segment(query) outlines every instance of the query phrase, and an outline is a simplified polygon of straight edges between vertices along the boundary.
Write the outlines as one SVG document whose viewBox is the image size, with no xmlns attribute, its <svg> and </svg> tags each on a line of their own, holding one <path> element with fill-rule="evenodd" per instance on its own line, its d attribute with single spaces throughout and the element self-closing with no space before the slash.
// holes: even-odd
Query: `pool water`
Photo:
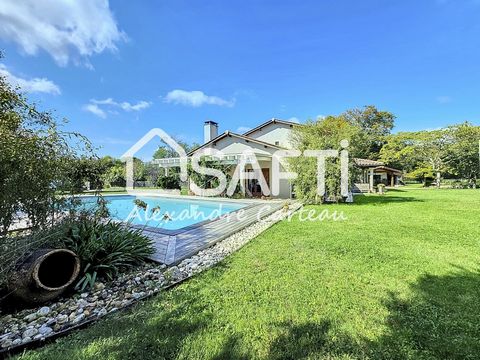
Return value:
<svg viewBox="0 0 480 360">
<path fill-rule="evenodd" d="M 121 196 L 106 196 L 102 197 L 107 201 L 107 207 L 112 219 L 131 223 L 137 225 L 143 225 L 170 230 L 178 230 L 208 220 L 213 220 L 221 216 L 240 209 L 246 206 L 245 204 L 221 201 L 205 201 L 158 197 L 138 196 L 123 195 Z M 96 206 L 98 197 L 90 196 L 81 199 L 84 208 L 88 210 Z M 147 205 L 147 211 L 135 206 L 134 202 L 135 198 L 144 201 Z M 153 211 L 158 206 L 159 210 Z"/>
</svg>

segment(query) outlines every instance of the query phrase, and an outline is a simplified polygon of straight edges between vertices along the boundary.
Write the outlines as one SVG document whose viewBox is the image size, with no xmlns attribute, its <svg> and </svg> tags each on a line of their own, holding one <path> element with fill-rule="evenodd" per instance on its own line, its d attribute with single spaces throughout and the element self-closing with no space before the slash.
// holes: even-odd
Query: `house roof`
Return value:
<svg viewBox="0 0 480 360">
<path fill-rule="evenodd" d="M 397 174 L 402 174 L 402 170 L 396 169 L 389 167 L 385 166 L 383 162 L 379 161 L 376 161 L 368 159 L 355 158 L 353 159 L 356 165 L 362 168 L 373 168 L 373 170 L 378 171 L 378 170 L 396 173 Z"/>
<path fill-rule="evenodd" d="M 225 131 L 224 133 L 218 136 L 206 143 L 188 153 L 188 157 L 194 153 L 199 150 L 215 143 L 227 137 L 235 137 L 246 141 L 247 142 L 257 143 L 266 147 L 269 147 L 277 149 L 284 149 L 283 147 L 279 146 L 266 142 L 246 136 L 235 133 L 229 131 Z"/>
<path fill-rule="evenodd" d="M 252 129 L 248 131 L 243 134 L 244 136 L 248 136 L 257 131 L 271 124 L 273 124 L 277 123 L 291 126 L 291 127 L 300 125 L 300 124 L 293 122 L 273 118 L 269 120 Z"/>
<path fill-rule="evenodd" d="M 354 161 L 357 166 L 362 167 L 373 167 L 384 166 L 384 163 L 379 161 L 369 160 L 371 159 L 354 158 Z"/>
</svg>

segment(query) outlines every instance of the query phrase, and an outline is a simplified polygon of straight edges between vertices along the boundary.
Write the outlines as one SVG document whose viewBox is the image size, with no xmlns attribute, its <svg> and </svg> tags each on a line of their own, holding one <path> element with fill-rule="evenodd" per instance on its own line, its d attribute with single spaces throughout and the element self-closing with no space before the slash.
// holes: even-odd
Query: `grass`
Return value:
<svg viewBox="0 0 480 360">
<path fill-rule="evenodd" d="M 22 359 L 234 359 L 356 359 L 361 358 L 384 359 L 477 359 L 480 352 L 480 259 L 479 246 L 480 190 L 409 190 L 405 191 L 390 191 L 384 196 L 373 195 L 356 198 L 356 204 L 308 208 L 316 210 L 343 211 L 347 221 L 300 222 L 298 218 L 277 224 L 221 264 L 174 289 L 136 306 L 131 311 L 112 316 L 104 321 L 36 351 L 28 351 L 22 355 Z"/>
</svg>

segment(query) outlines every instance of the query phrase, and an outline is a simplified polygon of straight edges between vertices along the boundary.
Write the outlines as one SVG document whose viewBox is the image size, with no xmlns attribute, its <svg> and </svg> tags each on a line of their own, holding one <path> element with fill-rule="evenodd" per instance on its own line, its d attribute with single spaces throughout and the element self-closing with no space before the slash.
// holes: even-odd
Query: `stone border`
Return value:
<svg viewBox="0 0 480 360">
<path fill-rule="evenodd" d="M 191 277 L 215 265 L 239 249 L 273 225 L 278 222 L 285 219 L 302 207 L 301 203 L 291 203 L 287 209 L 282 209 L 253 224 L 215 244 L 182 261 L 177 265 L 168 268 L 164 265 L 148 265 L 131 273 L 122 275 L 107 286 L 98 282 L 91 291 L 80 294 L 76 294 L 70 298 L 64 298 L 52 304 L 35 309 L 26 309 L 17 313 L 0 317 L 0 321 L 4 327 L 0 336 L 0 358 L 12 355 L 27 349 L 33 349 L 92 324 L 107 315 L 130 307 L 142 300 L 152 297 L 162 291 L 168 290 L 180 284 Z"/>
</svg>

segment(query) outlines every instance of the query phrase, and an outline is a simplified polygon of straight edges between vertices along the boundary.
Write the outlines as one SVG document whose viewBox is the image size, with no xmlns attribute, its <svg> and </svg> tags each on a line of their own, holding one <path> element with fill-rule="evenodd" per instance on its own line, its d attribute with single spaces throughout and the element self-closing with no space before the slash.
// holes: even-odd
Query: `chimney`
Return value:
<svg viewBox="0 0 480 360">
<path fill-rule="evenodd" d="M 205 121 L 204 128 L 204 142 L 206 143 L 210 141 L 218 136 L 218 123 L 208 120 L 209 121 Z"/>
</svg>

